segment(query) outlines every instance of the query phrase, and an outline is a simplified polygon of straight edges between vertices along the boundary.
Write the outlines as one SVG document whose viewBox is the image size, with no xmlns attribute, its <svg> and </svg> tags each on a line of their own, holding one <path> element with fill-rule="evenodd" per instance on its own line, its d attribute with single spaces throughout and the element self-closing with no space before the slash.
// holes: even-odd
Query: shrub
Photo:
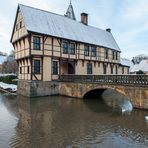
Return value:
<svg viewBox="0 0 148 148">
<path fill-rule="evenodd" d="M 0 82 L 2 82 L 10 84 L 16 84 L 17 86 L 17 82 L 12 80 L 17 78 L 17 76 L 13 75 L 9 75 L 7 76 L 0 76 Z"/>
<path fill-rule="evenodd" d="M 146 74 L 141 70 L 140 70 L 135 73 L 137 74 Z"/>
</svg>

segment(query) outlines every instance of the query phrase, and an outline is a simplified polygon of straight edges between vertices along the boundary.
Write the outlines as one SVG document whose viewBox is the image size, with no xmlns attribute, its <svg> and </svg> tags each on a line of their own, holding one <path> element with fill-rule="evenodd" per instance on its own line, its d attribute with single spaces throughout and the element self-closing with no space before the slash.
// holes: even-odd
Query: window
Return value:
<svg viewBox="0 0 148 148">
<path fill-rule="evenodd" d="M 111 64 L 111 74 L 113 74 L 113 66 Z"/>
<path fill-rule="evenodd" d="M 122 67 L 122 74 L 124 74 L 124 67 Z"/>
<path fill-rule="evenodd" d="M 67 42 L 63 42 L 62 46 L 63 50 L 63 53 L 66 54 L 68 53 L 68 43 Z"/>
<path fill-rule="evenodd" d="M 58 61 L 53 61 L 52 65 L 52 69 L 53 75 L 58 75 Z"/>
<path fill-rule="evenodd" d="M 115 57 L 115 53 L 116 52 L 112 51 L 112 55 L 114 57 L 112 57 L 114 61 Z"/>
<path fill-rule="evenodd" d="M 18 24 L 16 24 L 16 32 L 18 29 Z"/>
<path fill-rule="evenodd" d="M 28 75 L 30 72 L 30 67 L 28 65 L 27 70 Z"/>
<path fill-rule="evenodd" d="M 118 60 L 118 52 L 116 52 L 116 60 Z"/>
<path fill-rule="evenodd" d="M 94 67 L 96 67 L 96 61 L 94 61 Z"/>
<path fill-rule="evenodd" d="M 20 74 L 22 74 L 22 67 L 20 67 Z"/>
<path fill-rule="evenodd" d="M 84 54 L 85 56 L 89 56 L 89 45 L 84 45 Z"/>
<path fill-rule="evenodd" d="M 94 46 L 92 46 L 92 57 L 96 57 L 96 47 Z"/>
<path fill-rule="evenodd" d="M 84 68 L 84 60 L 82 60 L 82 65 Z"/>
<path fill-rule="evenodd" d="M 22 21 L 20 21 L 20 28 L 22 28 Z"/>
<path fill-rule="evenodd" d="M 74 43 L 70 43 L 70 54 L 73 54 L 74 56 L 75 52 L 75 44 Z"/>
<path fill-rule="evenodd" d="M 33 38 L 33 42 L 34 50 L 40 50 L 40 37 L 34 36 Z"/>
<path fill-rule="evenodd" d="M 87 63 L 87 74 L 92 74 L 92 63 Z"/>
<path fill-rule="evenodd" d="M 118 66 L 116 64 L 116 74 L 118 74 Z"/>
<path fill-rule="evenodd" d="M 129 67 L 127 70 L 127 74 L 131 73 L 129 71 Z"/>
<path fill-rule="evenodd" d="M 108 59 L 108 49 L 105 49 L 105 59 Z"/>
<path fill-rule="evenodd" d="M 107 69 L 106 71 L 107 67 L 106 65 L 103 65 L 103 73 L 106 74 L 107 73 Z"/>
<path fill-rule="evenodd" d="M 40 74 L 40 60 L 34 60 L 34 74 Z"/>
</svg>

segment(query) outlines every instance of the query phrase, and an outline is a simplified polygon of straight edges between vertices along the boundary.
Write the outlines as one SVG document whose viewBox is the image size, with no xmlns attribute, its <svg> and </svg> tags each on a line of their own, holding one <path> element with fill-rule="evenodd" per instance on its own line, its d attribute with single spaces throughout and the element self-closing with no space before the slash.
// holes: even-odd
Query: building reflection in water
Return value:
<svg viewBox="0 0 148 148">
<path fill-rule="evenodd" d="M 144 121 L 144 117 L 147 113 L 146 111 L 134 110 L 130 116 L 123 115 L 113 112 L 102 103 L 97 100 L 81 100 L 62 97 L 48 97 L 32 99 L 26 98 L 22 96 L 17 96 L 18 109 L 19 115 L 17 114 L 18 118 L 18 122 L 16 126 L 16 133 L 11 139 L 10 143 L 11 147 L 32 148 L 37 147 L 35 148 L 64 147 L 91 147 L 89 146 L 110 147 L 111 144 L 114 147 L 124 147 L 129 146 L 144 147 L 148 146 L 148 124 Z"/>
</svg>

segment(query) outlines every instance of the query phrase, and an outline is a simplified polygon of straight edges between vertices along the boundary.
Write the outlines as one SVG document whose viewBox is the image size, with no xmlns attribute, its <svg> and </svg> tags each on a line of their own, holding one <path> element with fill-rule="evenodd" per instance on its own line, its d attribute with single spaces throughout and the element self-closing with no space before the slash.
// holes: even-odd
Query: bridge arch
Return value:
<svg viewBox="0 0 148 148">
<path fill-rule="evenodd" d="M 129 96 L 131 95 L 128 96 L 126 93 L 124 88 L 122 87 L 114 87 L 105 85 L 101 86 L 90 85 L 89 90 L 88 87 L 85 87 L 85 89 L 82 94 L 81 98 L 86 99 L 91 98 L 95 98 L 95 99 L 102 95 L 104 91 L 109 90 L 113 90 L 117 93 L 126 97 L 131 97 Z"/>
<path fill-rule="evenodd" d="M 106 90 L 108 89 L 106 88 L 95 88 L 97 89 L 92 89 L 84 93 L 86 94 L 83 95 L 83 99 L 97 99 L 102 100 L 102 93 Z"/>
<path fill-rule="evenodd" d="M 81 94 L 80 98 L 87 99 L 89 96 L 89 94 L 91 98 L 91 94 L 92 96 L 94 92 L 97 96 L 101 96 L 104 91 L 108 89 L 112 89 L 113 88 L 108 85 L 102 85 L 94 84 L 90 84 L 88 85 L 83 85 L 83 89 L 82 90 L 80 86 L 80 88 L 78 87 L 80 91 L 81 89 Z"/>
</svg>

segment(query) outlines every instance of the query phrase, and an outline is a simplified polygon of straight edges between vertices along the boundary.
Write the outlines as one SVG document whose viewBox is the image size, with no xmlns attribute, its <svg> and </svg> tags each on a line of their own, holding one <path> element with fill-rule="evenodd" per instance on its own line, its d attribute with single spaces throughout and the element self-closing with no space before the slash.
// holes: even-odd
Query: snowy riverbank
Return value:
<svg viewBox="0 0 148 148">
<path fill-rule="evenodd" d="M 1 82 L 0 83 L 0 88 L 4 89 L 5 90 L 11 91 L 12 92 L 16 92 L 17 90 L 17 85 L 12 84 L 8 84 Z"/>
<path fill-rule="evenodd" d="M 0 72 L 0 77 L 9 76 L 15 76 L 17 75 L 13 73 L 5 74 L 1 74 Z"/>
</svg>

